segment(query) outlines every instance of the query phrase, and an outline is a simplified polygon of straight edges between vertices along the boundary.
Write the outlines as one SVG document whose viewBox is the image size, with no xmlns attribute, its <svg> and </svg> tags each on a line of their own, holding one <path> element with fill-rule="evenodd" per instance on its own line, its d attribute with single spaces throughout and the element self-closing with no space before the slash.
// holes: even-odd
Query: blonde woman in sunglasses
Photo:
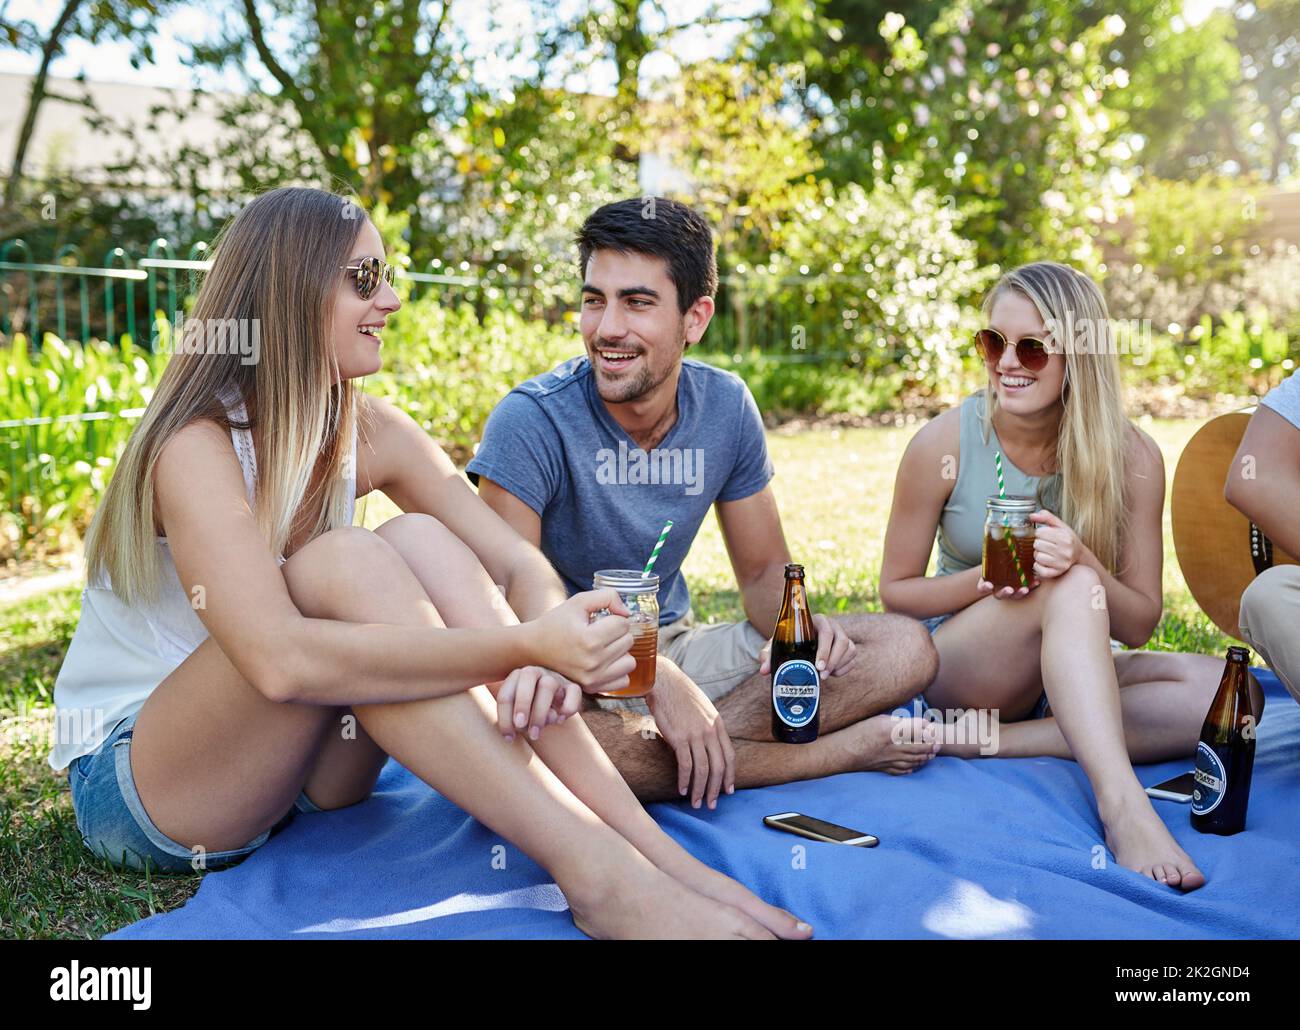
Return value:
<svg viewBox="0 0 1300 1030">
<path fill-rule="evenodd" d="M 1119 650 L 1144 646 L 1162 614 L 1162 516 L 1166 477 L 1157 444 L 1124 417 L 1118 357 L 1102 292 L 1087 276 L 1063 264 L 1040 262 L 1012 270 L 998 282 L 985 301 L 986 326 L 973 341 L 988 370 L 988 387 L 920 429 L 906 449 L 897 477 L 881 572 L 880 592 L 885 608 L 926 621 L 940 655 L 940 672 L 918 703 L 942 710 L 991 710 L 999 716 L 999 757 L 1051 756 L 1077 759 L 1092 784 L 1108 847 L 1121 865 L 1186 892 L 1202 885 L 1206 879 L 1156 814 L 1131 765 L 1192 756 L 1222 669 L 1222 661 L 1206 656 Z M 1015 559 L 1006 554 L 1011 586 L 985 581 L 982 563 L 988 500 L 1003 493 L 1028 498 L 1019 534 L 1027 537 Z M 973 757 L 981 752 L 961 723 L 948 727 L 944 753 Z M 935 542 L 939 556 L 934 576 L 926 573 Z M 1257 717 L 1262 711 L 1262 695 L 1252 681 Z M 995 551 L 1006 530 L 994 531 Z"/>
<path fill-rule="evenodd" d="M 300 813 L 336 810 L 365 800 L 389 756 L 539 862 L 556 878 L 580 930 L 597 937 L 809 937 L 811 929 L 685 853 L 646 813 L 579 717 L 581 686 L 624 687 L 633 664 L 626 612 L 614 591 L 594 591 L 568 598 L 544 558 L 476 497 L 444 453 L 406 414 L 357 390 L 354 380 L 380 369 L 384 324 L 400 307 L 375 225 L 342 196 L 291 187 L 266 193 L 248 205 L 223 232 L 189 324 L 259 320 L 259 360 L 188 346 L 173 356 L 120 461 L 87 536 L 88 578 L 79 623 L 57 682 L 53 768 L 67 770 L 85 845 L 124 867 L 186 872 L 240 861 Z M 406 512 L 372 531 L 352 526 L 355 498 L 378 489 Z"/>
</svg>

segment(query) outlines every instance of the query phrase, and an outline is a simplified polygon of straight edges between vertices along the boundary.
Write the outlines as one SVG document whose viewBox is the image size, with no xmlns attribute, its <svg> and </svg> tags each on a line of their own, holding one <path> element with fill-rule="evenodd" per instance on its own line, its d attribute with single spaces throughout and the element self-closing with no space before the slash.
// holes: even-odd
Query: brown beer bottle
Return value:
<svg viewBox="0 0 1300 1030">
<path fill-rule="evenodd" d="M 1228 649 L 1226 665 L 1218 690 L 1204 722 L 1196 753 L 1191 820 L 1192 826 L 1201 832 L 1231 835 L 1244 830 L 1255 749 L 1255 721 L 1248 689 L 1248 648 L 1234 646 Z"/>
<path fill-rule="evenodd" d="M 805 588 L 803 565 L 790 563 L 785 566 L 784 595 L 774 634 L 770 657 L 772 684 L 772 733 L 776 741 L 786 743 L 808 743 L 816 740 L 819 732 L 820 698 L 820 677 L 816 667 L 818 637 L 812 619 Z"/>
</svg>

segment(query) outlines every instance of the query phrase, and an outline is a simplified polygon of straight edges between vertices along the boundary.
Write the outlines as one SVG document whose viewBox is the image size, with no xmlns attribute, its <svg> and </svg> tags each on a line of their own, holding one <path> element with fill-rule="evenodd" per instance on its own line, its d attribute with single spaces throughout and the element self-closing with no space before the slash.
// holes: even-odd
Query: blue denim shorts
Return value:
<svg viewBox="0 0 1300 1030">
<path fill-rule="evenodd" d="M 164 835 L 147 815 L 133 780 L 129 752 L 137 714 L 133 714 L 119 723 L 95 752 L 79 757 L 69 765 L 68 775 L 77 825 L 86 847 L 119 868 L 143 871 L 148 863 L 158 873 L 188 873 L 236 864 L 289 824 L 299 812 L 322 812 L 302 791 L 291 809 L 269 830 L 262 833 L 242 847 L 225 851 L 198 853 Z"/>
<path fill-rule="evenodd" d="M 1045 690 L 1036 703 L 1032 711 L 1021 719 L 1016 721 L 1044 718 L 1049 713 L 1049 704 Z M 917 695 L 905 708 L 897 711 L 910 711 L 919 718 L 930 707 L 923 692 Z M 933 636 L 941 624 L 951 618 L 953 612 L 923 619 L 922 621 L 929 633 Z"/>
</svg>

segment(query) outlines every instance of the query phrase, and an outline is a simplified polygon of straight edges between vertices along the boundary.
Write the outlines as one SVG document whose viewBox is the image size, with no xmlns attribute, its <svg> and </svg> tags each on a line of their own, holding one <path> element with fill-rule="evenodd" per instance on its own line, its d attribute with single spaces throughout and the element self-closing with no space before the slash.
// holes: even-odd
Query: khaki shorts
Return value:
<svg viewBox="0 0 1300 1030">
<path fill-rule="evenodd" d="M 659 628 L 658 654 L 671 660 L 683 670 L 711 701 L 715 704 L 742 683 L 757 673 L 761 662 L 760 654 L 767 641 L 750 622 L 697 624 L 690 609 L 682 618 Z M 595 697 L 598 707 L 608 710 L 628 710 L 648 715 L 648 707 L 643 697 L 629 698 Z"/>
</svg>

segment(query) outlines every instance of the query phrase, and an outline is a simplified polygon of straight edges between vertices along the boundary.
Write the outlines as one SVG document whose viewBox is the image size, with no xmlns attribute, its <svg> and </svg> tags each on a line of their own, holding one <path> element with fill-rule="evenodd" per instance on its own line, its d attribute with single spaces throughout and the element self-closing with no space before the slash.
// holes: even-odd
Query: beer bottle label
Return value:
<svg viewBox="0 0 1300 1030">
<path fill-rule="evenodd" d="M 807 725 L 815 716 L 819 702 L 820 686 L 819 675 L 814 665 L 805 660 L 797 659 L 782 663 L 773 675 L 772 692 L 772 702 L 779 719 L 786 725 L 796 729 Z"/>
<path fill-rule="evenodd" d="M 1192 801 L 1192 812 L 1197 815 L 1205 815 L 1216 809 L 1223 799 L 1227 786 L 1227 780 L 1225 768 L 1218 754 L 1202 740 L 1198 745 L 1195 764 L 1194 779 L 1195 783 Z"/>
</svg>

